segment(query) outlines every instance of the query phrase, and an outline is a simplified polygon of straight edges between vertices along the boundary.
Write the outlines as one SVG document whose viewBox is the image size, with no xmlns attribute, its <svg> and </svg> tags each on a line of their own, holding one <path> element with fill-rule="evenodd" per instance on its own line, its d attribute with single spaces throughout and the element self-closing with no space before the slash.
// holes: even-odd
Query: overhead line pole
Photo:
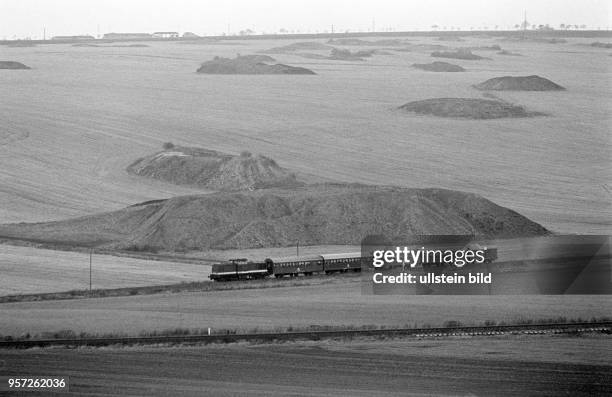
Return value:
<svg viewBox="0 0 612 397">
<path fill-rule="evenodd" d="M 92 288 L 92 257 L 93 249 L 90 249 L 89 264 L 89 290 L 91 294 Z"/>
</svg>

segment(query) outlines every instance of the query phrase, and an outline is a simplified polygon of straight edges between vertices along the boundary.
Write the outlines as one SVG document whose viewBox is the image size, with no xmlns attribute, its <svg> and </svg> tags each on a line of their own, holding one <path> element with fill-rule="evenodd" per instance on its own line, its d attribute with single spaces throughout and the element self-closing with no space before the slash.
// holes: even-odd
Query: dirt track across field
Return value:
<svg viewBox="0 0 612 397">
<path fill-rule="evenodd" d="M 523 337 L 498 341 L 475 338 L 440 341 L 370 341 L 350 343 L 332 341 L 322 345 L 305 343 L 259 346 L 248 345 L 213 347 L 106 349 L 55 349 L 2 352 L 6 375 L 40 374 L 70 377 L 70 391 L 77 394 L 132 395 L 293 396 L 339 396 L 494 395 L 498 396 L 533 395 L 603 395 L 612 392 L 609 380 L 612 367 L 605 354 L 597 356 L 604 346 L 609 353 L 611 338 L 602 337 L 566 338 L 538 337 Z M 559 343 L 571 357 L 558 352 Z M 534 348 L 538 354 L 527 353 Z M 590 361 L 583 359 L 594 354 Z"/>
</svg>

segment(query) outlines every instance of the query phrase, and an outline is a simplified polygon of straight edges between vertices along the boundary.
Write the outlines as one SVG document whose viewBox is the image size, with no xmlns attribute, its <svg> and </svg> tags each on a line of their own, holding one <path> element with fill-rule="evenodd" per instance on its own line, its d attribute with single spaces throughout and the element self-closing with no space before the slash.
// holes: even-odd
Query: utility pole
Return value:
<svg viewBox="0 0 612 397">
<path fill-rule="evenodd" d="M 89 290 L 91 294 L 92 288 L 92 259 L 93 249 L 90 249 L 89 264 Z"/>
<path fill-rule="evenodd" d="M 299 240 L 297 242 L 296 249 L 297 253 L 296 251 L 296 256 L 300 257 L 299 256 Z"/>
</svg>

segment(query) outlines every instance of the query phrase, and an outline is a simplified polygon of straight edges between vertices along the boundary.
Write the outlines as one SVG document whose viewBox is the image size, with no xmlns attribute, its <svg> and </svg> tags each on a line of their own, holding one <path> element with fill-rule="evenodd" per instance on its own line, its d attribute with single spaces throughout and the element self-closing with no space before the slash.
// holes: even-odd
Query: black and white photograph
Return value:
<svg viewBox="0 0 612 397">
<path fill-rule="evenodd" d="M 227 0 L 0 0 L 0 396 L 421 396 L 612 396 L 612 2 L 608 0 Z"/>
</svg>

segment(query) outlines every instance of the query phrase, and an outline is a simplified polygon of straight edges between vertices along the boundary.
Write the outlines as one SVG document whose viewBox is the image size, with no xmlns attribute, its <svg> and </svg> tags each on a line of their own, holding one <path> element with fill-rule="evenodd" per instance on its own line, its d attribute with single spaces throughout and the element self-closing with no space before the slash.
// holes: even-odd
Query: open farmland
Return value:
<svg viewBox="0 0 612 397">
<path fill-rule="evenodd" d="M 0 295 L 27 294 L 89 289 L 89 253 L 59 251 L 7 245 L 0 245 Z M 188 282 L 207 279 L 211 265 L 202 265 L 140 259 L 94 254 L 92 258 L 92 285 L 93 289 L 131 287 Z"/>
<path fill-rule="evenodd" d="M 306 76 L 216 76 L 195 74 L 200 63 L 216 56 L 235 57 L 289 44 L 298 40 L 258 40 L 187 44 L 174 42 L 150 43 L 150 47 L 73 47 L 67 44 L 17 48 L 0 47 L 2 57 L 27 64 L 32 70 L 2 71 L 3 105 L 0 111 L 0 223 L 54 220 L 115 209 L 146 200 L 203 192 L 126 174 L 125 168 L 135 160 L 159 150 L 166 140 L 185 146 L 195 146 L 236 154 L 244 149 L 276 159 L 281 167 L 331 180 L 422 187 L 439 187 L 478 193 L 500 205 L 510 208 L 556 232 L 609 233 L 611 216 L 610 201 L 610 58 L 604 49 L 576 44 L 591 42 L 587 39 L 569 39 L 567 43 L 508 42 L 490 38 L 468 37 L 462 46 L 476 47 L 497 44 L 524 57 L 506 57 L 480 52 L 493 60 L 457 61 L 467 72 L 442 74 L 416 70 L 409 65 L 432 62 L 431 51 L 391 51 L 357 62 L 308 59 L 290 53 L 274 54 L 279 62 L 309 68 L 318 74 Z M 495 92 L 496 97 L 551 116 L 516 120 L 461 120 L 409 115 L 394 110 L 403 103 L 437 97 L 483 97 L 472 85 L 493 77 L 532 74 L 543 76 L 567 88 L 566 92 Z M 438 44 L 434 38 L 412 38 L 414 43 Z"/>
<path fill-rule="evenodd" d="M 174 253 L 162 253 L 184 263 L 132 258 L 119 256 L 94 254 L 92 278 L 94 289 L 102 289 L 174 284 L 183 282 L 208 281 L 212 262 L 228 260 L 234 258 L 247 258 L 254 261 L 263 261 L 267 258 L 292 256 L 298 253 L 302 255 L 338 254 L 361 251 L 361 246 L 323 245 L 325 246 L 299 246 L 276 248 L 188 251 L 182 254 Z M 89 254 L 85 252 L 71 252 L 20 246 L 0 245 L 0 273 L 3 277 L 0 281 L 0 296 L 7 295 L 46 293 L 88 289 L 89 285 Z M 490 240 L 479 241 L 485 246 L 495 246 L 498 251 L 498 263 L 501 265 L 526 260 L 569 257 L 576 254 L 580 240 L 564 236 L 544 236 L 540 237 Z M 263 285 L 256 281 L 243 282 L 245 288 L 258 288 L 279 287 L 278 280 L 270 279 L 270 283 Z M 314 284 L 330 282 L 327 276 L 315 279 L 303 277 L 296 279 L 302 284 Z M 601 243 L 598 237 L 581 242 Z M 602 252 L 609 252 L 609 243 L 601 248 Z M 231 287 L 235 284 L 231 283 L 225 286 Z M 522 283 L 526 287 L 532 283 Z"/>
<path fill-rule="evenodd" d="M 474 395 L 554 395 L 565 394 L 573 396 L 607 395 L 612 391 L 609 380 L 612 339 L 604 336 L 589 335 L 581 337 L 540 337 L 462 338 L 442 340 L 330 341 L 287 343 L 280 345 L 249 346 L 244 344 L 200 347 L 147 348 L 61 349 L 14 351 L 3 352 L 6 376 L 30 373 L 70 377 L 70 392 L 80 394 L 129 395 L 200 395 L 237 396 L 373 396 Z"/>
<path fill-rule="evenodd" d="M 303 327 L 313 325 L 354 325 L 401 326 L 427 323 L 434 326 L 453 320 L 469 323 L 478 323 L 490 320 L 542 319 L 563 316 L 570 318 L 585 318 L 609 316 L 612 297 L 603 295 L 579 296 L 449 296 L 366 295 L 361 293 L 360 278 L 334 277 L 324 282 L 311 285 L 257 289 L 201 292 L 55 301 L 8 303 L 0 304 L 0 335 L 18 335 L 28 332 L 32 334 L 69 329 L 78 332 L 102 333 L 113 332 L 135 334 L 139 332 L 180 328 L 201 328 L 250 330 L 254 328 L 270 330 L 292 326 Z"/>
</svg>

